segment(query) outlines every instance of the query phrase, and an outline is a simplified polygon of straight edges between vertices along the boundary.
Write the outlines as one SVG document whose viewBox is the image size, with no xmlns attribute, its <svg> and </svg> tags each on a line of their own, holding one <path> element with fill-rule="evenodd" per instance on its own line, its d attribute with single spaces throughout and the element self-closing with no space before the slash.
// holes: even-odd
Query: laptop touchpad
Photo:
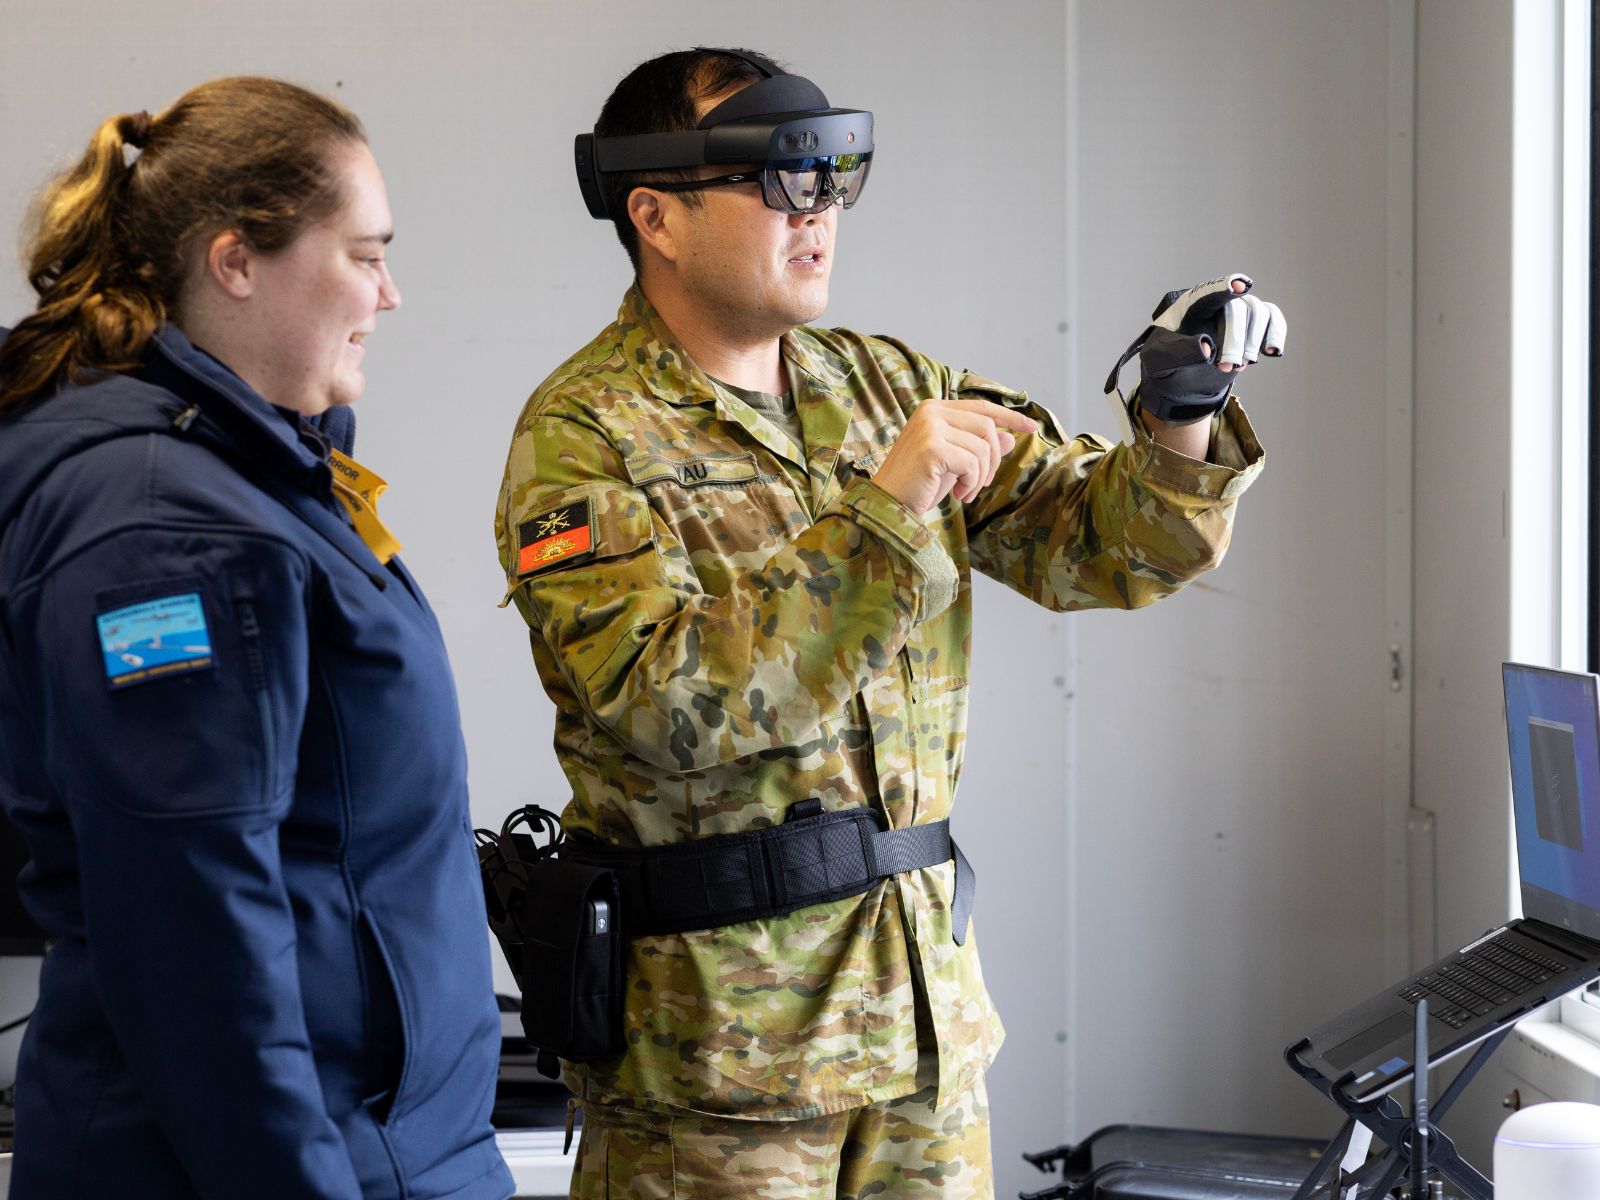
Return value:
<svg viewBox="0 0 1600 1200">
<path fill-rule="evenodd" d="M 1380 1023 L 1341 1043 L 1324 1054 L 1325 1060 L 1338 1069 L 1344 1069 L 1415 1027 L 1415 1012 L 1401 1012 L 1392 1015 Z"/>
</svg>

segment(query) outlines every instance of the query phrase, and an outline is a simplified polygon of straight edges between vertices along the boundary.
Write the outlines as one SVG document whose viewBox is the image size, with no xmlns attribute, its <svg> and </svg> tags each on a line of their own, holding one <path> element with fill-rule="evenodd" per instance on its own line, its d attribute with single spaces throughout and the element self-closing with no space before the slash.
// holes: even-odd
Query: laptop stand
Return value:
<svg viewBox="0 0 1600 1200">
<path fill-rule="evenodd" d="M 1427 1070 L 1413 1072 L 1419 1086 L 1414 1112 L 1407 1114 L 1390 1094 L 1365 1103 L 1354 1098 L 1347 1090 L 1356 1078 L 1350 1071 L 1331 1081 L 1299 1058 L 1311 1042 L 1304 1038 L 1284 1051 L 1290 1067 L 1343 1111 L 1347 1119 L 1292 1200 L 1310 1200 L 1325 1195 L 1328 1200 L 1379 1200 L 1409 1172 L 1415 1182 L 1425 1177 L 1431 1168 L 1452 1182 L 1465 1200 L 1493 1200 L 1493 1184 L 1462 1158 L 1451 1140 L 1432 1122 L 1445 1114 L 1468 1084 L 1512 1030 L 1518 1017 L 1510 1017 L 1493 1029 L 1430 1112 L 1426 1094 L 1427 1071 L 1433 1069 L 1426 1050 L 1425 1012 L 1419 1022 L 1419 1050 L 1413 1061 L 1428 1064 Z M 1391 1148 L 1386 1154 L 1351 1173 L 1342 1170 L 1342 1162 L 1358 1122 Z"/>
</svg>

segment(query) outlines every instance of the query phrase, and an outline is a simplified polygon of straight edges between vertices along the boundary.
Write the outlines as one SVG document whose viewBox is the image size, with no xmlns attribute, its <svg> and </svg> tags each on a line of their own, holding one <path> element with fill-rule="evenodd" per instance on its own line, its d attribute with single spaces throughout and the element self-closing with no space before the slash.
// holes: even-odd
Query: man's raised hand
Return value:
<svg viewBox="0 0 1600 1200">
<path fill-rule="evenodd" d="M 1141 361 L 1140 407 L 1164 423 L 1177 426 L 1206 418 L 1222 407 L 1231 391 L 1232 377 L 1263 356 L 1278 357 L 1284 353 L 1288 326 L 1278 306 L 1249 294 L 1253 284 L 1248 276 L 1236 273 L 1214 279 L 1186 290 L 1168 293 L 1155 309 L 1150 326 L 1129 346 L 1107 380 L 1106 392 L 1115 391 L 1122 366 L 1137 352 Z"/>
<path fill-rule="evenodd" d="M 1003 457 L 1015 447 L 1017 435 L 1036 431 L 1038 422 L 1013 409 L 983 399 L 958 397 L 926 400 L 918 406 L 892 446 L 889 455 L 873 477 L 875 483 L 919 515 L 928 511 L 952 493 L 964 503 L 971 500 L 992 481 Z"/>
</svg>

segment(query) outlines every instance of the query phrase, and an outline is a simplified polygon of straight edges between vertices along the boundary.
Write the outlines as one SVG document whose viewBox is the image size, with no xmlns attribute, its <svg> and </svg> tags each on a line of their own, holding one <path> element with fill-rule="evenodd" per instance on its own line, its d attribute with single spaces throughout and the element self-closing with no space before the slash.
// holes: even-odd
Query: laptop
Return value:
<svg viewBox="0 0 1600 1200">
<path fill-rule="evenodd" d="M 1428 999 L 1430 1055 L 1435 1066 L 1472 1047 L 1506 1024 L 1600 976 L 1600 677 L 1509 663 L 1503 669 L 1515 828 L 1523 916 L 1497 928 L 1313 1030 L 1298 1052 L 1299 1061 L 1333 1083 L 1346 1078 L 1345 1093 L 1365 1103 L 1411 1080 L 1417 1001 Z"/>
</svg>

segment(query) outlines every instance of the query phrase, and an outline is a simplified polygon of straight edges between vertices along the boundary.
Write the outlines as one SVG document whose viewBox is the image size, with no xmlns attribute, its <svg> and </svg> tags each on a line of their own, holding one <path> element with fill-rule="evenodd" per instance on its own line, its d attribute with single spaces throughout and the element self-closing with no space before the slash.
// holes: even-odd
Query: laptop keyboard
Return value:
<svg viewBox="0 0 1600 1200">
<path fill-rule="evenodd" d="M 1467 1022 L 1517 998 L 1539 990 L 1546 981 L 1569 970 L 1572 963 L 1535 950 L 1509 938 L 1495 938 L 1476 947 L 1400 990 L 1397 995 L 1413 1005 L 1426 996 L 1430 1014 L 1452 1028 L 1461 1029 Z"/>
</svg>

